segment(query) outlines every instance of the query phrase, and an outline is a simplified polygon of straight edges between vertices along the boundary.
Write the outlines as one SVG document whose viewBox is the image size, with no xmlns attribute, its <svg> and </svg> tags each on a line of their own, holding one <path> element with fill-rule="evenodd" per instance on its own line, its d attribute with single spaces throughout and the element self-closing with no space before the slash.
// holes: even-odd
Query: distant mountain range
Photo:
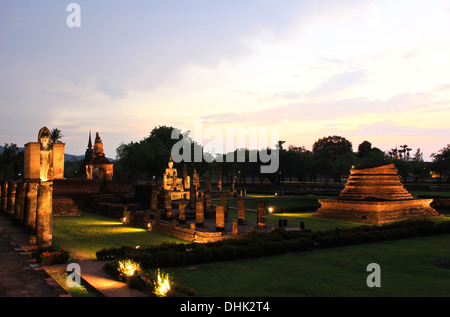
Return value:
<svg viewBox="0 0 450 317">
<path fill-rule="evenodd" d="M 65 152 L 64 156 L 64 160 L 67 161 L 74 161 L 83 160 L 85 156 L 83 155 L 78 155 L 66 154 Z"/>
<path fill-rule="evenodd" d="M 64 156 L 64 160 L 67 161 L 75 161 L 82 160 L 84 159 L 84 155 L 74 155 L 65 153 Z M 4 147 L 2 146 L 0 146 L 0 154 L 3 153 L 4 149 Z M 19 150 L 22 151 L 24 150 L 24 147 L 19 147 Z M 108 158 L 111 162 L 116 160 L 109 158 Z"/>
</svg>

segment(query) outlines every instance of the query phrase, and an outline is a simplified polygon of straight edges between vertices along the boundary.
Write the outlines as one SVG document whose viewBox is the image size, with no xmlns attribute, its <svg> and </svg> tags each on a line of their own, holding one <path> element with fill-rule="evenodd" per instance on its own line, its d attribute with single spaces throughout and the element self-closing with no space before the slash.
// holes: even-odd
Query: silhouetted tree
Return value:
<svg viewBox="0 0 450 317">
<path fill-rule="evenodd" d="M 428 174 L 429 176 L 429 171 L 423 159 L 423 155 L 419 147 L 416 152 L 409 163 L 410 163 L 411 168 L 411 172 L 416 184 L 418 184 L 419 180 L 425 178 Z"/>
<path fill-rule="evenodd" d="M 56 128 L 52 129 L 54 130 L 51 130 L 50 138 L 52 143 L 61 143 L 60 139 L 64 136 L 60 130 Z"/>
<path fill-rule="evenodd" d="M 356 163 L 356 157 L 353 151 L 351 142 L 343 137 L 337 136 L 329 136 L 320 139 L 314 143 L 312 150 L 315 159 L 320 173 L 326 177 L 332 177 L 337 181 L 341 182 L 341 177 L 348 174 L 351 168 Z"/>
<path fill-rule="evenodd" d="M 439 189 L 441 186 L 442 180 L 442 176 L 447 175 L 450 170 L 450 144 L 447 145 L 447 146 L 441 149 L 438 153 L 434 153 L 431 155 L 432 161 L 432 170 L 438 175 L 439 179 Z"/>
<path fill-rule="evenodd" d="M 368 141 L 363 141 L 358 147 L 358 152 L 355 154 L 358 158 L 358 165 L 380 165 L 387 164 L 392 161 L 384 152 L 377 148 L 372 146 L 372 144 Z"/>
<path fill-rule="evenodd" d="M 145 179 L 160 178 L 163 174 L 165 169 L 170 159 L 172 147 L 181 140 L 191 147 L 191 153 L 194 153 L 195 147 L 199 147 L 202 152 L 201 146 L 191 140 L 188 131 L 183 134 L 177 129 L 180 134 L 179 139 L 172 139 L 172 135 L 173 127 L 161 126 L 155 128 L 151 131 L 149 136 L 138 142 L 122 143 L 116 150 L 119 168 L 124 177 L 135 179 Z M 198 172 L 204 171 L 206 162 L 195 163 Z M 183 162 L 179 163 L 175 162 L 173 166 L 181 172 Z M 190 161 L 186 164 L 192 171 L 193 159 L 193 154 Z"/>
<path fill-rule="evenodd" d="M 0 180 L 5 180 L 5 181 L 13 179 L 19 179 L 23 177 L 24 155 L 23 151 L 18 148 L 16 144 L 11 143 L 9 145 L 5 143 L 4 146 L 3 151 L 0 155 Z"/>
</svg>

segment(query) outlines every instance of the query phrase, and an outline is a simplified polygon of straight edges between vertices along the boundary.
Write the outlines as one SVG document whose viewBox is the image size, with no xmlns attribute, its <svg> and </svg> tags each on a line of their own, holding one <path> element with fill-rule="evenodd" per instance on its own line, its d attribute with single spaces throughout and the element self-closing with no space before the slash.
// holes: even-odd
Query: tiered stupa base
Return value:
<svg viewBox="0 0 450 317">
<path fill-rule="evenodd" d="M 318 202 L 322 205 L 314 215 L 316 217 L 338 219 L 359 222 L 376 224 L 416 218 L 441 217 L 430 205 L 433 199 L 413 199 L 412 195 L 404 188 L 394 164 L 374 167 L 369 167 L 353 168 L 347 183 L 337 199 L 322 199 Z"/>
</svg>

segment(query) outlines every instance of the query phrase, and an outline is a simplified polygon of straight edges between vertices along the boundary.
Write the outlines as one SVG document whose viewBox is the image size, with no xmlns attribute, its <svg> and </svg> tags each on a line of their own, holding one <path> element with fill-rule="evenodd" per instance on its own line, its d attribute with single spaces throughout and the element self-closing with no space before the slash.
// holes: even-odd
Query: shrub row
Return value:
<svg viewBox="0 0 450 317">
<path fill-rule="evenodd" d="M 217 261 L 223 261 L 267 256 L 299 251 L 306 251 L 316 248 L 325 248 L 365 243 L 393 240 L 423 236 L 450 233 L 450 221 L 436 222 L 428 220 L 410 220 L 378 226 L 370 225 L 365 225 L 353 228 L 336 229 L 323 232 L 319 231 L 312 233 L 289 232 L 279 228 L 270 233 L 259 233 L 252 230 L 246 237 L 202 244 L 195 243 L 185 244 L 164 244 L 141 249 L 137 249 L 125 246 L 118 248 L 102 249 L 96 253 L 98 260 L 117 260 L 127 258 L 132 259 L 148 269 L 152 268 L 182 266 Z"/>
<path fill-rule="evenodd" d="M 139 249 L 123 246 L 119 248 L 102 249 L 96 253 L 98 260 L 115 260 L 127 258 L 131 258 L 138 262 L 145 268 L 171 267 L 176 266 L 196 264 L 215 261 L 233 260 L 279 254 L 295 251 L 302 251 L 314 247 L 314 242 L 308 237 L 291 235 L 282 229 L 278 229 L 274 232 L 269 234 L 263 234 L 252 232 L 244 238 L 224 240 L 202 244 L 198 243 L 180 244 L 165 244 Z"/>
<path fill-rule="evenodd" d="M 450 221 L 436 222 L 424 219 L 426 220 L 408 220 L 379 226 L 365 225 L 353 228 L 331 230 L 324 232 L 318 231 L 310 236 L 315 240 L 317 248 L 324 248 L 375 242 L 395 240 L 401 239 L 450 233 Z"/>
<path fill-rule="evenodd" d="M 66 250 L 62 250 L 60 251 L 49 251 L 43 252 L 39 255 L 39 259 L 38 261 L 40 265 L 44 266 L 58 264 L 62 264 L 66 263 L 70 256 L 69 252 L 65 251 Z"/>
</svg>

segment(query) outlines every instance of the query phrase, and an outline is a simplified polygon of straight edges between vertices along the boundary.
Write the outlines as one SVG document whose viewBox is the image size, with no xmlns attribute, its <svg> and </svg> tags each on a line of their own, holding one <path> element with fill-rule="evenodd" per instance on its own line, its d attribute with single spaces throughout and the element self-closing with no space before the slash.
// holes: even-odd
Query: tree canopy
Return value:
<svg viewBox="0 0 450 317">
<path fill-rule="evenodd" d="M 4 143 L 3 151 L 0 155 L 0 180 L 6 180 L 17 179 L 21 178 L 23 174 L 24 162 L 24 153 L 18 148 L 16 144 L 10 143 L 12 144 L 8 144 Z"/>
</svg>

